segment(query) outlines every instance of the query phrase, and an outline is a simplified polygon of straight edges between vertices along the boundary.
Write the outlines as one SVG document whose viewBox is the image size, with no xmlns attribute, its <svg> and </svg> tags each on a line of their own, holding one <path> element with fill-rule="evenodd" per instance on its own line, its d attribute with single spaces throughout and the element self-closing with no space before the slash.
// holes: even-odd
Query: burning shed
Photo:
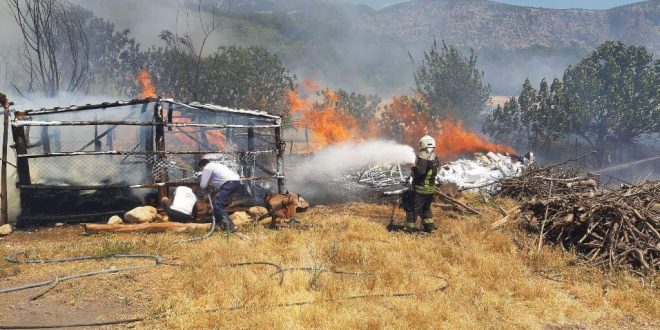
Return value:
<svg viewBox="0 0 660 330">
<path fill-rule="evenodd" d="M 209 104 L 192 103 L 188 104 L 165 98 L 147 98 L 128 101 L 17 112 L 11 124 L 17 158 L 18 187 L 20 194 L 22 211 L 17 223 L 18 227 L 54 221 L 80 222 L 105 219 L 111 215 L 122 213 L 140 205 L 157 203 L 159 198 L 168 195 L 170 187 L 185 185 L 194 186 L 195 163 L 203 157 L 222 162 L 236 170 L 247 184 L 248 190 L 255 202 L 261 202 L 267 191 L 284 191 L 283 156 L 284 144 L 281 137 L 281 118 L 262 111 L 234 109 Z"/>
</svg>

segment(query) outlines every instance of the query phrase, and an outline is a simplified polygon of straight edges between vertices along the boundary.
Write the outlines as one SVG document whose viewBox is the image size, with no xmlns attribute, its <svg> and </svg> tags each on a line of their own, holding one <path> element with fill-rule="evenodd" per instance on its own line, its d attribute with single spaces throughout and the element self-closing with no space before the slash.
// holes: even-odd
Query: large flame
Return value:
<svg viewBox="0 0 660 330">
<path fill-rule="evenodd" d="M 482 151 L 489 151 L 503 153 L 516 153 L 512 147 L 506 145 L 489 142 L 484 136 L 468 130 L 462 127 L 462 122 L 451 119 L 445 119 L 440 122 L 441 132 L 435 135 L 436 143 L 436 154 L 443 159 L 448 159 L 465 152 L 472 153 Z"/>
<path fill-rule="evenodd" d="M 141 69 L 138 73 L 136 77 L 141 89 L 139 96 L 141 98 L 154 98 L 157 96 L 155 87 L 150 74 L 146 69 Z M 198 137 L 196 137 L 197 131 L 191 127 L 177 127 L 175 132 L 173 134 L 178 143 L 186 145 L 195 145 L 200 143 L 197 141 Z M 210 145 L 215 145 L 220 150 L 224 149 L 226 145 L 226 139 L 224 134 L 220 131 L 205 131 L 206 139 Z M 176 120 L 177 123 L 189 123 L 192 121 L 190 118 L 182 116 L 181 111 L 174 111 L 173 116 Z"/>
<path fill-rule="evenodd" d="M 421 137 L 425 135 L 433 135 L 437 141 L 436 153 L 441 158 L 446 160 L 467 152 L 489 151 L 515 153 L 514 149 L 508 146 L 492 143 L 484 136 L 466 129 L 462 126 L 462 122 L 451 119 L 435 120 L 428 111 L 416 108 L 415 104 L 421 101 L 420 96 L 411 96 L 395 97 L 388 101 L 383 102 L 379 107 L 375 116 L 361 122 L 346 109 L 342 109 L 339 105 L 341 100 L 335 92 L 329 89 L 321 90 L 318 84 L 306 78 L 301 85 L 302 93 L 295 91 L 287 94 L 294 127 L 298 129 L 303 128 L 311 130 L 312 140 L 310 146 L 312 150 L 317 150 L 327 145 L 347 141 L 358 141 L 375 138 L 387 138 L 411 145 L 416 145 Z M 302 98 L 301 94 L 310 95 Z M 317 100 L 312 99 L 315 95 Z"/>
<path fill-rule="evenodd" d="M 136 79 L 140 85 L 141 91 L 139 95 L 140 98 L 152 98 L 156 97 L 156 90 L 154 86 L 152 81 L 151 76 L 147 69 L 141 69 L 137 75 Z"/>
</svg>

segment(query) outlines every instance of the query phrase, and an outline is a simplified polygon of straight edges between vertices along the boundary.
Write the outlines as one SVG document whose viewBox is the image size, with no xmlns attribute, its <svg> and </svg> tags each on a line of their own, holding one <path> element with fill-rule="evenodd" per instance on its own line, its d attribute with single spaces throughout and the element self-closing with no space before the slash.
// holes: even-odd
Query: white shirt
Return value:
<svg viewBox="0 0 660 330">
<path fill-rule="evenodd" d="M 240 177 L 237 172 L 222 164 L 216 163 L 208 163 L 204 168 L 200 180 L 200 188 L 205 189 L 210 185 L 214 189 L 219 189 L 225 182 L 230 181 L 239 181 Z"/>
<path fill-rule="evenodd" d="M 176 188 L 174 195 L 174 199 L 170 207 L 171 209 L 188 215 L 192 215 L 192 212 L 197 199 L 192 189 L 188 187 L 184 186 L 180 186 Z"/>
</svg>

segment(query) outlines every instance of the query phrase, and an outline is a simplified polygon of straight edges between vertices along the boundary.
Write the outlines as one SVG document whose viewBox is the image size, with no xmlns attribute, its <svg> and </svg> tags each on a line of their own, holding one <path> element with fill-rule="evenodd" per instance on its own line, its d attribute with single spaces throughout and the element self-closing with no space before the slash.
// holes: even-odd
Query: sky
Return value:
<svg viewBox="0 0 660 330">
<path fill-rule="evenodd" d="M 637 2 L 641 2 L 638 0 L 496 0 L 494 1 L 505 3 L 524 6 L 552 8 L 557 8 L 561 9 L 570 8 L 599 9 L 605 9 Z M 375 8 L 381 8 L 393 4 L 403 2 L 402 0 L 346 0 L 349 2 L 366 4 Z"/>
</svg>

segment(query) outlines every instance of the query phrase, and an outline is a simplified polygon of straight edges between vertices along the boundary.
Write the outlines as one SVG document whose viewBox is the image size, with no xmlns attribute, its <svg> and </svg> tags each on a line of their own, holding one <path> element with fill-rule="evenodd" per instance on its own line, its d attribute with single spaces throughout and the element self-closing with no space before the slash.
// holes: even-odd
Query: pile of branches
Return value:
<svg viewBox="0 0 660 330">
<path fill-rule="evenodd" d="M 539 234 L 539 250 L 545 240 L 573 250 L 589 264 L 607 270 L 626 269 L 640 276 L 655 275 L 660 269 L 660 181 L 646 181 L 636 184 L 624 183 L 615 188 L 606 188 L 601 186 L 597 176 L 572 169 L 555 168 L 531 169 L 520 176 L 503 180 L 499 194 L 520 200 L 523 219 L 523 226 Z"/>
</svg>

